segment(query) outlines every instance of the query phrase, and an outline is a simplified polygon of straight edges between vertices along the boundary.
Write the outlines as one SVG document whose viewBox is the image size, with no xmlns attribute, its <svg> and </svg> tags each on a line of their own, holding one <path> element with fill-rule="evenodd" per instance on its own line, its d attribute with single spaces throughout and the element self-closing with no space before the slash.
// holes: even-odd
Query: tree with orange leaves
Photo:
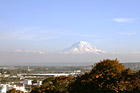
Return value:
<svg viewBox="0 0 140 93">
<path fill-rule="evenodd" d="M 72 77 L 68 76 L 61 76 L 57 77 L 51 77 L 47 78 L 44 80 L 43 81 L 43 85 L 39 86 L 36 87 L 32 89 L 31 93 L 67 93 L 67 88 L 69 84 L 72 80 Z"/>
<path fill-rule="evenodd" d="M 123 87 L 124 86 L 120 86 L 120 89 L 119 87 L 121 79 L 121 75 L 124 70 L 125 70 L 124 66 L 120 63 L 119 62 L 117 59 L 113 60 L 107 59 L 102 61 L 101 61 L 94 66 L 96 67 L 92 67 L 94 68 L 88 73 L 83 74 L 85 75 L 79 76 L 78 76 L 74 82 L 69 85 L 69 92 L 72 93 L 91 93 L 96 92 L 94 93 L 101 92 L 116 92 L 120 91 Z"/>
<path fill-rule="evenodd" d="M 9 90 L 5 93 L 24 93 L 24 92 L 20 90 L 17 90 L 14 88 Z"/>
</svg>

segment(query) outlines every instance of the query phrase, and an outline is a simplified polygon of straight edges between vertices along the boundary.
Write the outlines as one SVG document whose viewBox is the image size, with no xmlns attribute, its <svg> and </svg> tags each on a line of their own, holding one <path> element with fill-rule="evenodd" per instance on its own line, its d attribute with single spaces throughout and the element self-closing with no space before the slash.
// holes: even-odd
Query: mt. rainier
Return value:
<svg viewBox="0 0 140 93">
<path fill-rule="evenodd" d="M 103 51 L 99 49 L 98 50 L 95 46 L 94 48 L 90 43 L 84 41 L 80 41 L 80 42 L 75 43 L 70 47 L 63 50 L 63 53 L 70 54 L 78 54 L 91 53 L 95 53 L 96 54 L 101 53 L 105 53 L 105 51 Z"/>
</svg>

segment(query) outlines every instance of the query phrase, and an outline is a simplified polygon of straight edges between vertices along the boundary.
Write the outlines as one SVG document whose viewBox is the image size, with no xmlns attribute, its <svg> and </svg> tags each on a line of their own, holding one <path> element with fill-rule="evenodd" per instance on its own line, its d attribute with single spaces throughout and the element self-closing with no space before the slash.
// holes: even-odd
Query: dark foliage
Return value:
<svg viewBox="0 0 140 93">
<path fill-rule="evenodd" d="M 72 80 L 72 77 L 68 76 L 60 76 L 58 77 L 50 77 L 46 79 L 43 81 L 43 85 L 41 86 L 36 87 L 32 89 L 31 93 L 67 93 L 67 91 L 68 93 L 67 88 L 69 84 Z"/>
<path fill-rule="evenodd" d="M 23 91 L 17 90 L 14 88 L 9 90 L 5 93 L 25 93 Z"/>
<path fill-rule="evenodd" d="M 117 59 L 113 60 L 106 59 L 96 64 L 96 66 L 88 73 L 83 74 L 85 75 L 79 76 L 77 77 L 75 81 L 70 84 L 68 89 L 69 93 L 107 93 L 117 93 L 115 92 L 123 93 L 121 92 L 126 93 L 134 92 L 139 93 L 140 91 L 140 78 L 139 76 L 140 72 L 135 73 L 131 73 L 131 70 L 129 69 L 125 69 L 123 65 L 119 63 Z"/>
</svg>

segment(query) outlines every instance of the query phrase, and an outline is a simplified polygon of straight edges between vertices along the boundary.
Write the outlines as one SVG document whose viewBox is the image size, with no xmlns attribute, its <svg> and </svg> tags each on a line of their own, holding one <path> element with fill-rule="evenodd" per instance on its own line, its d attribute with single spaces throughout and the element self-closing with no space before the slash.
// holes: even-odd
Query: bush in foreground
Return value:
<svg viewBox="0 0 140 93">
<path fill-rule="evenodd" d="M 69 85 L 69 90 L 68 88 L 69 93 L 102 93 L 107 92 L 111 93 L 122 92 L 140 92 L 140 81 L 139 72 L 135 73 L 131 73 L 131 70 L 129 69 L 125 69 L 123 65 L 119 63 L 117 59 L 113 60 L 106 59 L 106 60 L 101 61 L 95 65 L 91 71 L 82 75 L 77 77 L 76 80 Z"/>
</svg>

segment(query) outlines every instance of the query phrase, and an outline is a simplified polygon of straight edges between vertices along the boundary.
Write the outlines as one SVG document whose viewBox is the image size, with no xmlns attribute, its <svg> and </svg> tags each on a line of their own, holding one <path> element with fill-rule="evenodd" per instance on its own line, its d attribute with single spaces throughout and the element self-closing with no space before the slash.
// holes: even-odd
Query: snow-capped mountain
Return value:
<svg viewBox="0 0 140 93">
<path fill-rule="evenodd" d="M 105 53 L 105 51 L 103 51 L 99 49 L 98 50 L 95 46 L 94 48 L 90 43 L 84 41 L 80 41 L 80 42 L 75 43 L 70 47 L 63 50 L 63 53 L 70 54 L 79 54 L 90 53 L 94 53 L 98 54 L 101 53 Z"/>
</svg>

